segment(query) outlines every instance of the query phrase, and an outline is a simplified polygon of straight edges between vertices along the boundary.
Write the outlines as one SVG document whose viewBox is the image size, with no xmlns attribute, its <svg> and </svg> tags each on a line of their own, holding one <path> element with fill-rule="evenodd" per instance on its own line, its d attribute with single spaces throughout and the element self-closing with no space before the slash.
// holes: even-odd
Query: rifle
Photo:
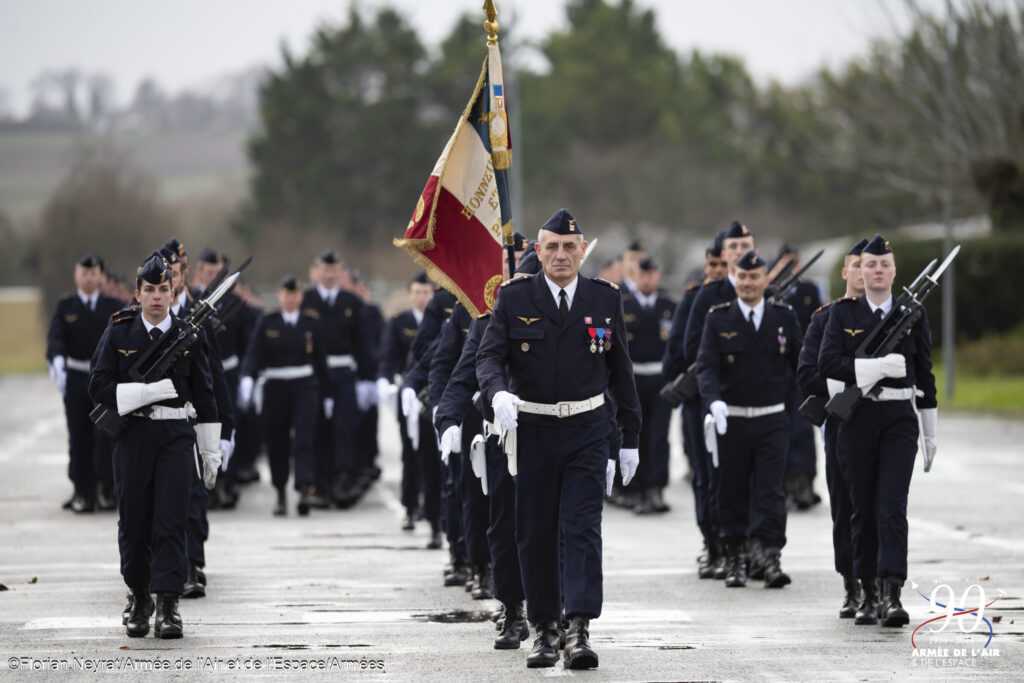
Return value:
<svg viewBox="0 0 1024 683">
<path fill-rule="evenodd" d="M 785 275 L 795 261 L 792 259 L 774 280 L 779 280 L 785 277 L 777 287 L 773 287 L 773 292 L 768 296 L 769 302 L 782 303 L 796 284 L 800 276 L 808 270 L 823 254 L 824 250 L 820 250 L 798 270 L 790 275 Z"/>
<path fill-rule="evenodd" d="M 683 372 L 659 390 L 659 394 L 673 409 L 683 402 L 690 402 L 698 397 L 699 391 L 696 373 L 696 363 L 694 362 Z"/>
<path fill-rule="evenodd" d="M 128 371 L 130 379 L 136 382 L 151 383 L 167 377 L 177 360 L 198 341 L 201 325 L 216 312 L 216 304 L 234 285 L 240 276 L 239 271 L 224 280 L 208 297 L 198 300 L 188 315 L 174 319 L 170 329 L 147 347 Z M 127 418 L 120 415 L 115 407 L 98 403 L 89 416 L 98 428 L 113 439 L 119 438 L 127 423 Z"/>
<path fill-rule="evenodd" d="M 209 325 L 214 335 L 219 334 L 225 330 L 225 322 L 234 316 L 240 306 L 241 302 L 236 299 L 232 302 L 224 302 L 221 306 L 209 320 Z M 229 270 L 230 259 L 225 258 L 225 264 L 212 281 L 206 291 L 215 291 L 220 285 L 227 275 Z M 238 269 L 235 273 L 240 273 L 253 261 L 250 255 Z M 228 307 L 233 303 L 240 304 L 233 307 L 229 315 L 228 311 Z M 228 290 L 228 294 L 234 288 L 234 284 Z"/>
<path fill-rule="evenodd" d="M 893 352 L 914 325 L 920 320 L 924 313 L 923 302 L 938 284 L 938 279 L 951 263 L 960 250 L 959 244 L 947 256 L 940 266 L 931 274 L 937 260 L 933 260 L 903 292 L 895 302 L 889 313 L 882 318 L 868 334 L 855 351 L 855 358 L 880 358 Z M 864 392 L 857 385 L 851 385 L 832 397 L 826 405 L 827 413 L 845 422 L 849 421 L 861 399 L 875 388 L 874 384 Z"/>
</svg>

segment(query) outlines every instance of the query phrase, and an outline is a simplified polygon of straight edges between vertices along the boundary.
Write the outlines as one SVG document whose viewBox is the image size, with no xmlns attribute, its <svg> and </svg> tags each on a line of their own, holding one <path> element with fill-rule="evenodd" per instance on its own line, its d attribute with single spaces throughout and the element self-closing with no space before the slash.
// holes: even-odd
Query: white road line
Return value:
<svg viewBox="0 0 1024 683">
<path fill-rule="evenodd" d="M 965 530 L 959 530 L 941 523 L 915 518 L 908 518 L 909 526 L 917 531 L 951 540 L 956 540 L 1017 552 L 1024 553 L 1024 540 L 1008 539 L 992 536 L 979 535 L 975 536 Z"/>
</svg>

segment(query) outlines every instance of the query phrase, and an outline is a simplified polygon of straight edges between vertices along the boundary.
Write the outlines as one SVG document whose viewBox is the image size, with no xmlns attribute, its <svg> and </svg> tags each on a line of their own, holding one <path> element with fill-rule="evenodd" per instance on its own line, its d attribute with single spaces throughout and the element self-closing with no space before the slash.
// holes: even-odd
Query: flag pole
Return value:
<svg viewBox="0 0 1024 683">
<path fill-rule="evenodd" d="M 499 25 L 496 20 L 498 13 L 493 0 L 484 0 L 483 9 L 486 19 L 483 25 L 487 36 L 487 43 L 489 47 L 498 45 L 498 35 Z M 502 233 L 510 277 L 515 273 L 514 234 L 512 220 L 502 224 Z"/>
</svg>

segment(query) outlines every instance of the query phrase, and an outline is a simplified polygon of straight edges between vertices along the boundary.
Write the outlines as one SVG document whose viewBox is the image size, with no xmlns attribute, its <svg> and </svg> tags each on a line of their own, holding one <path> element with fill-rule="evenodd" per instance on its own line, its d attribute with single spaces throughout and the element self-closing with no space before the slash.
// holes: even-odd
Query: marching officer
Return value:
<svg viewBox="0 0 1024 683">
<path fill-rule="evenodd" d="M 379 455 L 379 446 L 377 438 L 379 420 L 377 388 L 375 381 L 357 385 L 357 399 L 358 417 L 354 441 L 357 454 L 360 460 L 360 470 L 357 480 L 357 489 L 362 496 L 381 475 L 381 470 L 376 462 Z M 372 293 L 366 281 L 358 271 L 353 270 L 351 277 L 355 293 L 363 302 L 363 318 L 360 324 L 368 341 L 373 377 L 377 378 L 379 358 L 376 351 L 386 324 L 380 307 L 372 301 Z"/>
<path fill-rule="evenodd" d="M 681 407 L 681 417 L 684 449 L 692 473 L 691 484 L 694 497 L 696 521 L 703 537 L 703 551 L 698 557 L 698 575 L 700 579 L 724 578 L 724 559 L 718 551 L 718 535 L 711 507 L 711 492 L 712 470 L 710 458 L 706 451 L 701 420 L 702 406 L 698 396 L 690 400 L 684 400 Z M 719 281 L 727 275 L 727 265 L 722 255 L 722 243 L 725 233 L 724 229 L 718 233 L 711 245 L 705 248 L 704 279 L 687 287 L 675 311 L 665 350 L 664 363 L 664 377 L 666 381 L 672 381 L 689 367 L 693 360 L 685 357 L 684 338 L 688 318 L 701 287 Z M 714 576 L 717 568 L 721 576 Z"/>
<path fill-rule="evenodd" d="M 565 650 L 566 668 L 595 668 L 599 659 L 589 643 L 589 621 L 600 616 L 603 597 L 601 566 L 601 518 L 604 495 L 614 477 L 615 465 L 609 454 L 610 424 L 604 407 L 606 390 L 614 397 L 622 440 L 618 456 L 625 486 L 636 472 L 641 414 L 629 353 L 619 286 L 599 280 L 579 277 L 579 267 L 586 248 L 581 227 L 569 212 L 562 208 L 543 225 L 536 248 L 544 275 L 514 278 L 504 284 L 477 353 L 477 375 L 484 401 L 490 404 L 508 439 L 516 443 L 516 529 L 529 620 L 535 624 L 537 636 L 527 667 L 553 666 L 559 658 L 559 624 L 564 594 L 565 612 L 570 621 Z M 563 562 L 559 562 L 560 534 L 564 545 Z"/>
<path fill-rule="evenodd" d="M 388 322 L 381 337 L 378 371 L 377 391 L 380 404 L 392 401 L 396 417 L 402 415 L 396 388 L 396 379 L 405 373 L 408 366 L 410 348 L 433 291 L 425 272 L 421 272 L 410 280 L 406 288 L 406 296 L 411 308 L 392 317 Z M 402 530 L 412 531 L 415 527 L 416 516 L 421 506 L 420 498 L 422 489 L 420 466 L 408 432 L 406 420 L 398 419 L 398 425 L 402 450 L 401 455 L 402 470 L 400 490 L 400 500 L 406 512 Z"/>
<path fill-rule="evenodd" d="M 784 405 L 796 368 L 802 337 L 793 309 L 785 304 L 769 304 L 764 298 L 767 264 L 753 249 L 736 261 L 733 269 L 737 298 L 713 307 L 707 315 L 697 358 L 697 370 L 701 396 L 709 405 L 717 434 L 720 534 L 727 556 L 726 587 L 744 587 L 747 580 L 745 546 L 750 539 L 751 561 L 763 575 L 765 587 L 778 589 L 792 582 L 780 565 L 781 549 L 785 546 L 786 510 L 783 480 L 789 440 L 789 420 Z"/>
<path fill-rule="evenodd" d="M 363 324 L 363 301 L 352 292 L 341 286 L 348 277 L 341 260 L 333 250 L 327 249 L 318 255 L 315 266 L 317 273 L 316 285 L 305 290 L 300 308 L 308 316 L 316 316 L 322 326 L 326 347 L 329 381 L 321 386 L 322 397 L 330 400 L 327 410 L 318 424 L 315 445 L 317 456 L 326 459 L 321 468 L 332 481 L 331 496 L 336 506 L 343 508 L 353 505 L 361 493 L 359 482 L 361 464 L 355 441 L 359 399 L 375 391 L 373 358 L 370 349 L 372 343 Z"/>
<path fill-rule="evenodd" d="M 111 316 L 121 309 L 123 303 L 100 292 L 104 276 L 104 264 L 101 258 L 91 253 L 80 257 L 74 268 L 75 294 L 62 298 L 58 303 L 48 329 L 46 355 L 52 379 L 63 396 L 69 443 L 69 458 L 68 475 L 74 486 L 73 496 L 62 505 L 76 513 L 91 512 L 97 507 L 102 510 L 115 509 L 110 439 L 95 427 L 89 417 L 93 404 L 88 393 L 90 360 Z"/>
<path fill-rule="evenodd" d="M 632 297 L 624 297 L 623 304 L 629 350 L 642 411 L 642 426 L 639 445 L 640 463 L 632 486 L 639 491 L 634 511 L 638 514 L 663 513 L 670 509 L 663 499 L 663 490 L 668 484 L 669 443 L 668 434 L 671 411 L 669 405 L 658 393 L 664 385 L 662 362 L 676 304 L 659 290 L 660 270 L 654 260 L 648 257 L 639 261 L 636 272 L 636 289 Z"/>
<path fill-rule="evenodd" d="M 325 343 L 319 318 L 299 309 L 303 296 L 296 278 L 290 274 L 281 280 L 278 291 L 279 311 L 265 315 L 252 333 L 247 354 L 243 361 L 239 386 L 239 402 L 246 406 L 252 401 L 256 377 L 263 379 L 262 417 L 273 485 L 278 495 L 272 514 L 279 517 L 287 514 L 286 489 L 289 477 L 290 461 L 294 463 L 294 486 L 300 495 L 296 510 L 301 517 L 308 515 L 315 492 L 315 464 L 313 452 L 313 438 L 317 415 L 320 411 L 320 387 L 329 382 Z M 325 398 L 324 412 L 330 414 L 330 398 Z"/>
<path fill-rule="evenodd" d="M 813 482 L 816 476 L 816 450 L 813 433 L 813 427 L 800 413 L 798 409 L 804 398 L 797 383 L 793 392 L 787 399 L 787 410 L 790 416 L 791 428 L 791 439 L 785 479 L 787 497 L 798 510 L 805 510 L 820 502 L 821 498 L 813 491 Z M 806 332 L 812 315 L 822 304 L 818 287 L 812 283 L 798 279 L 784 301 L 792 306 L 797 316 L 802 331 Z M 776 273 L 792 262 L 794 271 L 801 267 L 799 250 L 786 242 L 779 250 L 776 265 Z"/>
<path fill-rule="evenodd" d="M 853 618 L 861 601 L 860 585 L 853 573 L 853 553 L 850 522 L 851 510 L 850 491 L 836 457 L 836 442 L 838 427 L 836 419 L 825 419 L 824 431 L 825 472 L 833 524 L 834 569 L 843 576 L 845 594 L 843 604 L 839 612 L 840 618 Z M 830 315 L 833 302 L 827 302 L 814 312 L 806 331 L 798 364 L 797 379 L 804 394 L 809 397 L 817 397 L 823 406 L 829 395 L 827 384 L 818 371 L 818 360 L 822 337 Z M 868 239 L 861 239 L 845 256 L 841 276 L 846 283 L 845 298 L 860 297 L 864 295 L 864 285 L 860 270 L 861 251 L 868 244 Z"/>
<path fill-rule="evenodd" d="M 843 299 L 832 306 L 821 343 L 819 371 L 824 378 L 858 386 L 867 394 L 848 422 L 838 424 L 836 456 L 850 490 L 852 509 L 853 572 L 862 584 L 863 598 L 854 618 L 856 624 L 874 624 L 880 618 L 884 626 L 903 626 L 910 618 L 900 603 L 901 589 L 907 575 L 907 502 L 919 436 L 923 435 L 926 471 L 934 458 L 937 407 L 935 382 L 931 362 L 931 338 L 927 315 L 914 325 L 902 341 L 899 350 L 877 359 L 855 356 L 863 337 L 893 311 L 892 286 L 896 272 L 892 247 L 878 234 L 863 248 L 860 264 L 866 295 Z M 881 597 L 874 579 L 881 581 Z M 920 426 L 912 401 L 920 414 Z"/>
<path fill-rule="evenodd" d="M 149 631 L 149 619 L 155 609 L 151 591 L 157 594 L 154 630 L 157 638 L 180 638 L 184 631 L 177 604 L 187 576 L 186 528 L 191 480 L 195 473 L 194 447 L 204 461 L 206 488 L 212 488 L 220 463 L 218 414 L 205 344 L 196 343 L 177 360 L 168 378 L 149 383 L 132 382 L 128 374 L 138 355 L 171 329 L 172 276 L 167 262 L 154 251 L 139 268 L 135 295 L 141 307 L 124 310 L 112 318 L 92 358 L 89 394 L 96 403 L 114 407 L 127 422 L 113 449 L 114 471 L 117 479 L 121 573 L 133 595 L 125 631 L 131 637 L 145 636 Z"/>
</svg>

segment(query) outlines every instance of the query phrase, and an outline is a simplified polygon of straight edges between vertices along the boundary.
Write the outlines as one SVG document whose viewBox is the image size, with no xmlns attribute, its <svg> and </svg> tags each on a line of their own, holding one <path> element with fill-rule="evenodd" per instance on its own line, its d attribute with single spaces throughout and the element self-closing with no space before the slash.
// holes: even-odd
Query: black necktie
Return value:
<svg viewBox="0 0 1024 683">
<path fill-rule="evenodd" d="M 569 309 L 567 301 L 567 295 L 564 289 L 561 289 L 559 293 L 560 302 L 559 306 L 559 310 L 562 318 L 563 324 L 567 318 L 569 313 Z"/>
<path fill-rule="evenodd" d="M 749 323 L 753 331 L 756 332 L 757 328 L 755 321 L 755 317 L 754 319 L 755 314 L 754 310 L 751 310 L 748 317 Z"/>
<path fill-rule="evenodd" d="M 153 327 L 149 332 L 151 339 L 155 341 L 162 335 L 162 331 L 157 327 Z"/>
<path fill-rule="evenodd" d="M 874 311 L 874 319 L 875 323 L 877 323 L 881 320 L 883 316 L 883 312 L 881 308 L 879 308 Z"/>
</svg>

